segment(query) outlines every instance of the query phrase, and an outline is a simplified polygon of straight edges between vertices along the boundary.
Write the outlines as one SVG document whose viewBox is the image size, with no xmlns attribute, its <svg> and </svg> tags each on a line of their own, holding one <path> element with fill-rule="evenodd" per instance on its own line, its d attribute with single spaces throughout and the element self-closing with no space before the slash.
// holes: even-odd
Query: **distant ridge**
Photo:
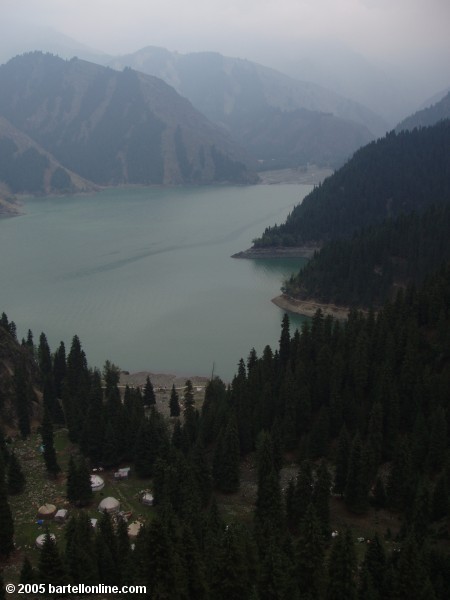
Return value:
<svg viewBox="0 0 450 600">
<path fill-rule="evenodd" d="M 75 58 L 67 61 L 53 55 L 34 52 L 14 58 L 0 68 L 0 114 L 16 128 L 53 156 L 65 168 L 96 184 L 113 185 L 130 183 L 145 184 L 164 184 L 230 182 L 239 183 L 252 182 L 256 179 L 249 168 L 251 162 L 242 149 L 162 80 L 127 69 L 120 72 Z"/>
<path fill-rule="evenodd" d="M 261 163 L 267 163 L 268 167 L 297 165 L 313 162 L 323 165 L 339 165 L 360 146 L 386 131 L 387 125 L 379 116 L 363 106 L 313 83 L 293 79 L 277 71 L 250 61 L 228 57 L 212 52 L 203 52 L 183 54 L 156 47 L 146 47 L 132 54 L 112 59 L 108 64 L 115 69 L 132 68 L 161 78 L 192 102 L 194 106 L 211 120 L 223 127 Z M 328 143 L 338 130 L 342 146 Z"/>
<path fill-rule="evenodd" d="M 416 127 L 422 127 L 434 125 L 441 120 L 450 118 L 450 91 L 448 91 L 440 100 L 425 108 L 416 112 L 399 123 L 396 128 L 397 132 L 404 130 L 411 130 Z"/>
</svg>

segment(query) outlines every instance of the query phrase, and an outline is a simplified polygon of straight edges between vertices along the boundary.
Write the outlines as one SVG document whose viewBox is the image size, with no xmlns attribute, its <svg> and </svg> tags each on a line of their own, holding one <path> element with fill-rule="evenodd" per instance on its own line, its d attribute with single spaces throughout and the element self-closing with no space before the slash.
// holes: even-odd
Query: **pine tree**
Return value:
<svg viewBox="0 0 450 600">
<path fill-rule="evenodd" d="M 70 503 L 75 504 L 78 496 L 77 491 L 77 470 L 75 462 L 73 455 L 70 455 L 69 461 L 67 478 L 66 487 L 66 496 Z"/>
<path fill-rule="evenodd" d="M 206 575 L 206 568 L 195 537 L 191 529 L 187 526 L 184 526 L 182 534 L 181 543 L 183 548 L 182 555 L 182 561 L 185 574 L 187 593 L 187 597 L 197 600 L 205 600 L 210 598 L 209 593 Z"/>
<path fill-rule="evenodd" d="M 56 586 L 60 585 L 64 585 L 68 583 L 68 577 L 61 557 L 59 553 L 55 542 L 47 530 L 45 537 L 44 543 L 40 553 L 38 566 L 39 582 L 46 584 L 51 584 Z"/>
<path fill-rule="evenodd" d="M 144 406 L 148 407 L 156 404 L 156 397 L 154 391 L 154 389 L 149 376 L 147 376 L 143 395 L 143 402 Z"/>
<path fill-rule="evenodd" d="M 5 479 L 5 469 L 3 460 L 0 460 L 0 556 L 9 557 L 14 548 L 14 523 L 11 510 L 7 498 L 7 493 Z"/>
<path fill-rule="evenodd" d="M 316 480 L 313 493 L 313 502 L 320 525 L 322 533 L 325 538 L 328 538 L 330 533 L 330 516 L 331 476 L 325 461 L 321 461 L 316 474 Z"/>
<path fill-rule="evenodd" d="M 297 542 L 295 550 L 295 574 L 301 594 L 301 598 L 308 598 L 313 599 L 321 597 L 324 574 L 324 553 L 323 538 L 320 525 L 313 505 L 309 504 L 300 527 L 300 535 Z"/>
<path fill-rule="evenodd" d="M 37 579 L 37 576 L 29 559 L 28 556 L 24 556 L 19 578 L 19 582 L 23 584 L 27 584 L 36 583 Z"/>
<path fill-rule="evenodd" d="M 290 528 L 294 531 L 298 531 L 301 523 L 306 513 L 308 506 L 312 502 L 313 484 L 313 478 L 311 464 L 309 461 L 303 461 L 300 465 L 299 471 L 293 492 L 290 508 L 290 513 L 288 516 L 288 523 Z"/>
<path fill-rule="evenodd" d="M 16 401 L 16 407 L 18 419 L 18 424 L 21 435 L 24 439 L 30 435 L 31 431 L 29 415 L 29 402 L 30 404 L 25 367 L 23 363 L 17 366 L 14 375 L 14 381 Z"/>
<path fill-rule="evenodd" d="M 366 548 L 366 552 L 362 566 L 362 574 L 359 592 L 360 598 L 365 598 L 367 597 L 382 600 L 387 596 L 387 563 L 386 554 L 382 542 L 376 533 Z"/>
<path fill-rule="evenodd" d="M 102 449 L 102 463 L 105 468 L 109 468 L 117 466 L 119 462 L 119 458 L 118 441 L 117 441 L 115 429 L 112 423 L 109 420 L 106 424 L 104 431 L 104 435 Z"/>
<path fill-rule="evenodd" d="M 190 406 L 193 407 L 194 405 L 194 394 L 192 382 L 191 380 L 187 380 L 185 384 L 184 393 L 184 407 L 186 408 Z"/>
<path fill-rule="evenodd" d="M 213 572 L 211 576 L 211 597 L 217 600 L 229 600 L 233 598 L 239 599 L 250 598 L 251 585 L 245 551 L 243 532 L 240 531 L 237 526 L 229 525 L 220 538 L 220 545 L 218 559 L 213 566 Z"/>
<path fill-rule="evenodd" d="M 239 489 L 240 481 L 240 455 L 239 440 L 235 414 L 231 411 L 227 422 L 219 436 L 214 455 L 213 472 L 215 486 L 220 490 L 226 493 L 231 493 L 235 492 Z"/>
<path fill-rule="evenodd" d="M 328 600 L 356 600 L 357 595 L 356 584 L 356 559 L 352 535 L 350 530 L 346 529 L 344 533 L 336 537 L 332 546 L 329 557 L 328 566 L 328 584 L 326 596 Z"/>
<path fill-rule="evenodd" d="M 283 367 L 287 366 L 290 356 L 290 326 L 289 317 L 287 313 L 285 313 L 282 320 L 282 325 L 280 338 L 279 343 L 279 351 L 280 361 Z"/>
<path fill-rule="evenodd" d="M 41 428 L 42 444 L 44 448 L 44 452 L 43 454 L 47 472 L 53 477 L 55 477 L 59 474 L 61 470 L 58 464 L 56 453 L 54 446 L 54 442 L 53 427 L 48 408 L 44 408 L 44 414 Z"/>
<path fill-rule="evenodd" d="M 91 502 L 93 494 L 91 486 L 90 474 L 88 466 L 83 456 L 77 462 L 71 455 L 69 462 L 69 466 L 67 480 L 66 495 L 68 500 L 73 504 L 81 507 L 86 506 Z"/>
<path fill-rule="evenodd" d="M 272 440 L 270 434 L 263 432 L 259 435 L 258 444 L 257 468 L 258 472 L 258 484 L 256 505 L 254 517 L 259 536 L 264 536 L 279 534 L 284 520 L 281 499 L 281 492 L 278 473 L 275 471 L 274 464 Z"/>
<path fill-rule="evenodd" d="M 81 456 L 78 464 L 77 473 L 77 497 L 78 495 L 77 501 L 78 505 L 82 507 L 87 506 L 91 503 L 93 495 L 91 484 L 89 468 L 85 458 Z"/>
<path fill-rule="evenodd" d="M 7 478 L 8 492 L 9 494 L 13 495 L 22 493 L 25 488 L 26 481 L 25 476 L 22 469 L 19 461 L 14 451 L 10 456 L 8 464 Z"/>
<path fill-rule="evenodd" d="M 358 433 L 354 439 L 350 458 L 348 476 L 345 491 L 345 502 L 347 507 L 352 511 L 356 513 L 365 513 L 368 507 L 368 494 L 367 473 L 362 444 Z"/>
<path fill-rule="evenodd" d="M 5 592 L 4 582 L 1 571 L 0 573 L 0 600 L 5 600 L 6 597 Z"/>
<path fill-rule="evenodd" d="M 336 462 L 334 486 L 334 492 L 342 496 L 344 494 L 347 481 L 348 471 L 350 459 L 351 447 L 351 442 L 346 428 L 344 424 L 340 432 L 338 443 Z"/>
<path fill-rule="evenodd" d="M 173 383 L 169 402 L 170 412 L 170 416 L 173 417 L 178 417 L 180 414 L 180 409 L 178 393 L 177 392 L 174 384 Z"/>
</svg>

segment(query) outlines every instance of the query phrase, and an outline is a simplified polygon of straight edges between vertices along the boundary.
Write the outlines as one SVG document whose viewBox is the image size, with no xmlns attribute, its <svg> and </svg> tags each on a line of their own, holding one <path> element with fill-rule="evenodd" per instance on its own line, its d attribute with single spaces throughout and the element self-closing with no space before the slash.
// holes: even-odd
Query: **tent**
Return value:
<svg viewBox="0 0 450 600">
<path fill-rule="evenodd" d="M 120 502 L 116 499 L 113 497 L 107 497 L 102 500 L 98 506 L 98 508 L 99 512 L 116 513 L 120 510 Z"/>
<path fill-rule="evenodd" d="M 91 475 L 90 478 L 91 484 L 91 488 L 93 492 L 99 491 L 103 489 L 104 485 L 104 481 L 100 476 L 96 475 Z"/>
<path fill-rule="evenodd" d="M 36 544 L 37 548 L 41 549 L 43 547 L 45 540 L 47 534 L 40 534 L 36 539 Z M 49 534 L 51 539 L 55 542 L 56 540 L 56 538 L 54 534 Z"/>
<path fill-rule="evenodd" d="M 128 528 L 128 536 L 131 538 L 136 538 L 142 526 L 142 523 L 138 521 L 135 521 L 129 525 Z"/>
<path fill-rule="evenodd" d="M 65 521 L 68 517 L 68 510 L 64 509 L 59 509 L 56 513 L 54 518 L 55 520 L 56 521 L 61 523 Z"/>
<path fill-rule="evenodd" d="M 150 492 L 145 492 L 141 497 L 141 503 L 148 506 L 153 506 L 154 501 L 154 497 L 153 496 Z"/>
<path fill-rule="evenodd" d="M 57 510 L 55 505 L 46 503 L 39 508 L 37 517 L 39 518 L 37 519 L 52 519 L 54 516 Z"/>
</svg>

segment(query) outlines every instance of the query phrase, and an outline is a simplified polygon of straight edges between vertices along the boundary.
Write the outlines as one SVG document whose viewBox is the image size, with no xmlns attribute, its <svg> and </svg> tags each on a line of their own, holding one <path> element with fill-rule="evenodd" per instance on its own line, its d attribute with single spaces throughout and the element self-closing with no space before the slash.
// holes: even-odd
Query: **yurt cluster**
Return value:
<svg viewBox="0 0 450 600">
<path fill-rule="evenodd" d="M 52 522 L 62 525 L 66 522 L 69 516 L 69 511 L 64 508 L 58 508 L 54 504 L 46 503 L 39 508 L 36 523 L 40 526 L 46 527 Z M 98 505 L 98 511 L 101 513 L 108 513 L 115 524 L 120 519 L 127 523 L 131 517 L 132 513 L 121 510 L 121 505 L 119 500 L 111 496 L 102 498 Z M 96 473 L 92 473 L 90 477 L 92 492 L 99 492 L 104 488 L 105 484 L 104 479 Z M 141 521 L 136 520 L 128 524 L 128 534 L 131 540 L 136 538 L 142 526 Z M 153 506 L 153 496 L 150 490 L 143 490 L 139 492 L 140 502 L 146 506 Z M 128 478 L 130 468 L 120 469 L 115 475 L 115 480 L 119 480 Z M 41 533 L 35 540 L 36 547 L 40 549 L 43 547 L 47 533 Z M 90 518 L 91 524 L 94 529 L 96 529 L 98 518 Z M 57 541 L 54 533 L 49 534 L 53 541 Z"/>
</svg>

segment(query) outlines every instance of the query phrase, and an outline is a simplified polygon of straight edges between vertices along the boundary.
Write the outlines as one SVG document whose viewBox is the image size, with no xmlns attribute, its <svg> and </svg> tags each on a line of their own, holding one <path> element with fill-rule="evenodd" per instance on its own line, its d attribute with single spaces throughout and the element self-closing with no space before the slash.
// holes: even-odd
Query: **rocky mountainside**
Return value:
<svg viewBox="0 0 450 600">
<path fill-rule="evenodd" d="M 132 54 L 113 59 L 107 64 L 116 69 L 132 68 L 162 78 L 182 95 L 189 99 L 195 107 L 213 121 L 221 125 L 260 160 L 260 152 L 253 147 L 251 140 L 260 136 L 268 139 L 272 136 L 274 112 L 281 113 L 284 122 L 289 121 L 289 135 L 279 132 L 277 137 L 284 135 L 289 146 L 299 145 L 300 151 L 293 156 L 299 165 L 305 162 L 303 151 L 308 149 L 308 142 L 303 140 L 305 127 L 320 139 L 329 137 L 327 133 L 339 128 L 340 138 L 349 150 L 347 157 L 361 145 L 386 131 L 387 127 L 383 120 L 367 108 L 313 83 L 295 80 L 273 69 L 245 60 L 223 56 L 217 53 L 205 52 L 182 54 L 155 47 L 147 47 Z M 275 145 L 269 155 L 277 160 L 284 157 L 285 152 Z M 311 162 L 327 151 L 323 139 L 321 151 L 305 158 Z M 304 110 L 301 125 L 297 124 L 297 110 Z M 333 164 L 342 160 L 339 153 L 331 158 Z M 327 119 L 319 118 L 322 113 L 327 113 Z M 265 121 L 267 125 L 266 131 L 262 131 Z"/>
<path fill-rule="evenodd" d="M 222 181 L 247 182 L 255 180 L 248 167 L 250 163 L 243 151 L 215 125 L 211 123 L 168 85 L 159 79 L 127 69 L 120 72 L 75 58 L 67 61 L 49 54 L 34 52 L 14 58 L 0 68 L 0 113 L 11 125 L 31 139 L 69 170 L 96 184 L 109 185 L 130 183 L 145 184 L 207 183 Z"/>
<path fill-rule="evenodd" d="M 3 117 L 0 117 L 0 179 L 4 187 L 4 194 L 43 193 L 47 194 L 54 193 L 80 192 L 91 191 L 97 188 L 94 184 L 65 168 L 50 154 L 25 134 L 17 129 Z"/>
</svg>

